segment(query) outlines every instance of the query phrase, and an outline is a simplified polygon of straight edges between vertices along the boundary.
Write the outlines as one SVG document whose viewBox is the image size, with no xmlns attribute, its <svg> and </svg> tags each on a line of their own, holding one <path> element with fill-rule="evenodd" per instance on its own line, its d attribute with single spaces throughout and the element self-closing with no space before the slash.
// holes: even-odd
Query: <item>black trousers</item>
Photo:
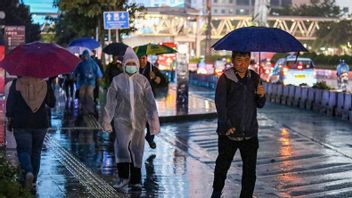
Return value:
<svg viewBox="0 0 352 198">
<path fill-rule="evenodd" d="M 150 131 L 150 127 L 148 123 L 146 124 L 147 132 L 145 138 L 148 142 L 152 142 L 154 139 L 155 135 L 151 135 Z"/>
<path fill-rule="evenodd" d="M 118 174 L 120 178 L 122 178 L 126 179 L 130 178 L 130 183 L 133 184 L 141 184 L 141 168 L 138 168 L 134 167 L 133 163 L 117 163 Z"/>
<path fill-rule="evenodd" d="M 259 147 L 258 138 L 254 137 L 248 140 L 240 141 L 232 141 L 226 136 L 220 135 L 218 141 L 218 148 L 219 154 L 217 158 L 216 163 L 214 174 L 213 189 L 215 191 L 222 192 L 225 182 L 227 173 L 237 149 L 239 148 L 243 164 L 242 181 L 242 187 L 241 191 L 240 198 L 252 198 L 253 193 L 255 185 L 256 177 L 256 171 L 257 151 Z"/>
<path fill-rule="evenodd" d="M 68 80 L 64 82 L 63 85 L 65 92 L 67 100 L 70 97 L 72 97 L 73 99 L 74 95 L 74 81 L 73 81 Z"/>
</svg>

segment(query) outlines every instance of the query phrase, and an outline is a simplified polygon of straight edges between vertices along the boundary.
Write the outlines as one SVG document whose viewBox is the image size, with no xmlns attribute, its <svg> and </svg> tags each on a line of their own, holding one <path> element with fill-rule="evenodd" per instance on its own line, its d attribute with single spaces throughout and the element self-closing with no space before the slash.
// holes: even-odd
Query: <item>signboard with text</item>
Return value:
<svg viewBox="0 0 352 198">
<path fill-rule="evenodd" d="M 7 43 L 8 50 L 12 50 L 13 49 L 17 46 L 25 43 L 25 26 L 5 26 L 5 31 L 4 31 L 6 43 Z"/>
<path fill-rule="evenodd" d="M 108 11 L 110 12 L 105 12 L 103 13 L 104 25 L 104 29 L 125 29 L 129 28 L 129 13 L 126 11 Z"/>
</svg>

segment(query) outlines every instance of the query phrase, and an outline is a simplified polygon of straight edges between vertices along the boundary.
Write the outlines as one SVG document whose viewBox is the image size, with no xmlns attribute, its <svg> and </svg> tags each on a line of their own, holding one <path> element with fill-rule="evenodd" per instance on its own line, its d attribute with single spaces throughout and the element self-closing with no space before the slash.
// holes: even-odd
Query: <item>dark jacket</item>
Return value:
<svg viewBox="0 0 352 198">
<path fill-rule="evenodd" d="M 107 66 L 105 73 L 105 81 L 107 84 L 107 86 L 110 86 L 111 82 L 112 82 L 113 78 L 119 74 L 123 73 L 122 69 L 119 68 L 122 68 L 122 65 L 118 63 L 109 63 Z M 119 66 L 121 67 L 118 67 Z"/>
<path fill-rule="evenodd" d="M 257 108 L 262 108 L 265 103 L 265 97 L 260 97 L 256 94 L 256 90 L 260 80 L 260 76 L 251 70 L 247 70 L 249 71 L 245 77 L 241 79 L 235 72 L 232 67 L 224 72 L 219 79 L 217 85 L 215 97 L 215 101 L 218 115 L 218 124 L 217 133 L 221 135 L 225 134 L 229 128 L 235 128 L 237 133 L 243 133 L 244 137 L 252 137 L 257 136 L 258 132 L 257 112 Z"/>
<path fill-rule="evenodd" d="M 144 69 L 140 68 L 140 74 L 142 74 L 147 78 L 151 85 L 154 95 L 157 88 L 161 88 L 169 86 L 168 85 L 168 81 L 165 77 L 160 71 L 158 68 L 152 65 L 152 70 L 158 78 L 159 76 L 161 80 L 160 84 L 155 83 L 155 81 L 151 79 L 150 78 L 150 72 L 151 64 L 148 60 L 148 62 Z"/>
<path fill-rule="evenodd" d="M 12 119 L 12 128 L 27 129 L 27 128 L 34 129 L 41 129 L 48 128 L 50 122 L 47 109 L 46 109 L 45 105 L 47 105 L 51 108 L 55 106 L 56 101 L 55 96 L 49 82 L 47 82 L 47 93 L 43 103 L 40 107 L 39 110 L 33 113 L 22 97 L 20 92 L 16 90 L 16 80 L 14 80 L 10 88 L 9 94 L 6 103 L 6 116 Z"/>
</svg>

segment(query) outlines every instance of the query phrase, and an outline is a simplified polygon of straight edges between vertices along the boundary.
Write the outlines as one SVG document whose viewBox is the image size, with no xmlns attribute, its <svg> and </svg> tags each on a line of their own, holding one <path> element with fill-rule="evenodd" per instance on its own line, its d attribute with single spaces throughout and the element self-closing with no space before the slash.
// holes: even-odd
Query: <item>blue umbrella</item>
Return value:
<svg viewBox="0 0 352 198">
<path fill-rule="evenodd" d="M 100 45 L 101 44 L 97 41 L 88 37 L 86 37 L 82 38 L 76 39 L 70 42 L 69 47 L 74 46 L 86 47 L 87 48 L 91 50 L 99 47 Z"/>
<path fill-rule="evenodd" d="M 226 35 L 218 41 L 212 46 L 216 50 L 227 50 L 245 52 L 291 52 L 308 51 L 297 39 L 287 32 L 277 28 L 259 27 L 243 27 L 232 31 Z"/>
</svg>

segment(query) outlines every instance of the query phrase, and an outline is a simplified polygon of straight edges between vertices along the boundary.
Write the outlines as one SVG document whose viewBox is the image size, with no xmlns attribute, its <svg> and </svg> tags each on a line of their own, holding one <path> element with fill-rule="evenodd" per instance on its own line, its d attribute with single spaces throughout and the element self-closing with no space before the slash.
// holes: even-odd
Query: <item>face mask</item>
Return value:
<svg viewBox="0 0 352 198">
<path fill-rule="evenodd" d="M 138 70 L 137 66 L 135 65 L 132 66 L 128 65 L 125 67 L 126 72 L 130 74 L 133 74 L 137 72 Z"/>
</svg>

